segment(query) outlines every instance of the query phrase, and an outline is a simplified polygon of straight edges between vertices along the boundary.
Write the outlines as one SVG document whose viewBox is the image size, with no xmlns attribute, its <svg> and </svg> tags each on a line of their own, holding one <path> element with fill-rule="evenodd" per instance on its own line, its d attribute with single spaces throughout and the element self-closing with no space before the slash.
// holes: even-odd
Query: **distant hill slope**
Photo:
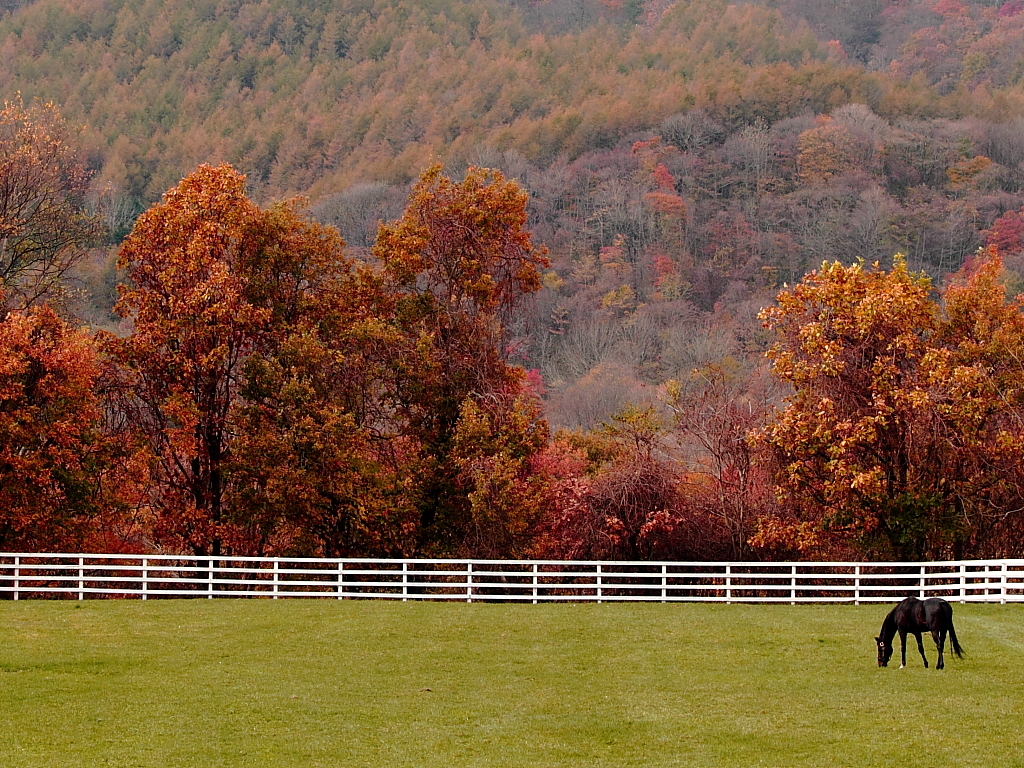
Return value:
<svg viewBox="0 0 1024 768">
<path fill-rule="evenodd" d="M 898 75 L 868 71 L 839 45 L 820 41 L 850 20 L 823 18 L 808 0 L 775 10 L 761 3 L 732 6 L 718 0 L 687 0 L 674 4 L 582 0 L 516 4 L 500 0 L 273 0 L 37 0 L 8 11 L 0 21 L 0 90 L 56 101 L 69 119 L 87 126 L 86 138 L 99 181 L 110 184 L 129 206 L 144 207 L 201 161 L 228 161 L 247 172 L 260 198 L 309 191 L 315 196 L 367 181 L 405 182 L 433 159 L 465 162 L 481 148 L 514 149 L 536 164 L 607 148 L 675 113 L 699 106 L 727 126 L 741 126 L 761 117 L 770 122 L 808 111 L 825 112 L 850 101 L 865 102 L 882 116 L 1017 112 L 1018 86 L 1012 74 L 1000 75 L 997 105 L 983 74 L 1008 65 L 964 52 L 972 74 L 964 87 L 945 96 L 921 83 L 910 89 L 900 85 L 910 65 L 897 64 Z M 1005 36 L 1018 28 L 1021 17 L 988 11 L 987 24 Z M 933 12 L 936 34 L 952 34 L 942 16 Z M 815 31 L 799 18 L 813 16 Z"/>
<path fill-rule="evenodd" d="M 456 176 L 470 162 L 502 169 L 530 190 L 530 227 L 553 259 L 535 302 L 514 320 L 516 359 L 542 375 L 552 424 L 590 428 L 629 403 L 647 403 L 667 380 L 687 381 L 695 370 L 719 370 L 757 391 L 756 375 L 768 338 L 756 314 L 781 288 L 827 260 L 888 262 L 897 250 L 939 282 L 987 243 L 998 243 L 1006 261 L 1005 284 L 1013 295 L 1024 289 L 1024 1 L 963 3 L 958 0 L 749 0 L 349 0 L 0 0 L 0 94 L 51 99 L 78 125 L 99 185 L 111 189 L 107 207 L 116 240 L 130 228 L 137 214 L 201 162 L 229 161 L 248 175 L 253 197 L 260 201 L 308 192 L 319 220 L 338 226 L 355 255 L 367 253 L 380 221 L 400 216 L 411 180 L 431 161 L 442 160 Z M 88 322 L 107 326 L 117 278 L 112 250 L 81 275 L 91 303 L 80 311 Z"/>
</svg>

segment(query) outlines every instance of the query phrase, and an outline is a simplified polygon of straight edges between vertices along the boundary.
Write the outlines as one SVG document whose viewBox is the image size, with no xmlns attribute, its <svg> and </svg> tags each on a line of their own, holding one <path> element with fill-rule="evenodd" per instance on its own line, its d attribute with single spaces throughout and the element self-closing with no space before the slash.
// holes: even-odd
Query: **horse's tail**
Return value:
<svg viewBox="0 0 1024 768">
<path fill-rule="evenodd" d="M 949 628 L 949 637 L 953 651 L 958 658 L 963 658 L 963 651 L 957 639 L 956 633 L 952 621 L 950 619 Z"/>
</svg>

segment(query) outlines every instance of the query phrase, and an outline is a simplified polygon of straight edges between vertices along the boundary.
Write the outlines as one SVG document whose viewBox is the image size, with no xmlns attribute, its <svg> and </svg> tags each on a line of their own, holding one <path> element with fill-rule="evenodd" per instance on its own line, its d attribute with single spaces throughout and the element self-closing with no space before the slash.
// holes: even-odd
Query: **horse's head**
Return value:
<svg viewBox="0 0 1024 768">
<path fill-rule="evenodd" d="M 880 637 L 876 637 L 875 639 L 877 647 L 877 659 L 879 667 L 886 667 L 893 652 L 893 648 L 891 644 L 886 642 Z"/>
</svg>

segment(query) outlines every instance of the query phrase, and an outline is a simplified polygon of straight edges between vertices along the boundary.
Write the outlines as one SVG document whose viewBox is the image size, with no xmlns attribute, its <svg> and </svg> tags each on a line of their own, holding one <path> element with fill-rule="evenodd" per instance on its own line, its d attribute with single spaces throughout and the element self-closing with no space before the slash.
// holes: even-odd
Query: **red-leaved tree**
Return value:
<svg viewBox="0 0 1024 768">
<path fill-rule="evenodd" d="M 93 339 L 63 322 L 53 310 L 45 306 L 9 313 L 0 323 L 0 548 L 10 551 L 76 550 L 83 545 L 99 522 L 103 508 L 101 480 L 109 458 L 101 428 L 101 407 L 95 388 L 101 372 Z"/>
</svg>

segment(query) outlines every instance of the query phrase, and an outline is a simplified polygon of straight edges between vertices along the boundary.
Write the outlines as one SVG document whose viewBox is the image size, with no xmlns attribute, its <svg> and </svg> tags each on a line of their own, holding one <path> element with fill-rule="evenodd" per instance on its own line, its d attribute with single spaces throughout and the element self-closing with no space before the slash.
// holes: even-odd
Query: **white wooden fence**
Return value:
<svg viewBox="0 0 1024 768">
<path fill-rule="evenodd" d="M 299 598 L 548 602 L 553 601 L 661 601 L 834 603 L 892 602 L 906 596 L 940 596 L 959 602 L 1024 602 L 1024 560 L 987 560 L 919 563 L 757 562 L 627 562 L 424 559 L 323 559 L 228 557 L 218 558 L 172 555 L 127 555 L 0 553 L 0 598 L 31 599 L 142 598 Z"/>
</svg>

